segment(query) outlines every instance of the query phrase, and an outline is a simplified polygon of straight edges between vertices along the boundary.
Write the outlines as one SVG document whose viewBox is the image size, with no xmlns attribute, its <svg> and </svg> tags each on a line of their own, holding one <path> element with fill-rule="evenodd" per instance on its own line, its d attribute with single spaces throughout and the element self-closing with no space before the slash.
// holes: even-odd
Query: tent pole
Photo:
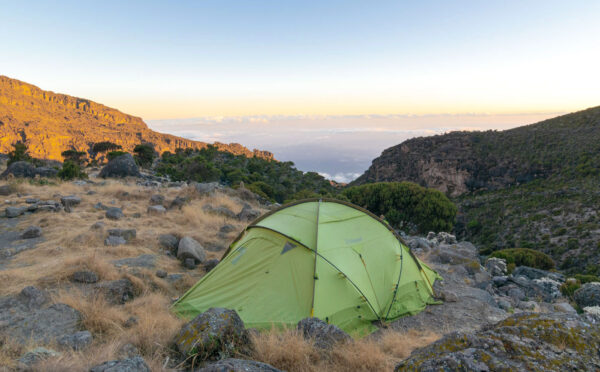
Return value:
<svg viewBox="0 0 600 372">
<path fill-rule="evenodd" d="M 320 208 L 322 199 L 319 200 L 317 207 L 316 227 L 315 234 L 315 250 L 314 248 L 315 255 L 314 259 L 313 280 L 313 290 L 311 304 L 311 310 L 310 317 L 314 317 L 314 311 L 315 295 L 317 275 L 316 270 L 318 251 L 317 252 L 318 246 L 318 240 L 319 220 Z"/>
</svg>

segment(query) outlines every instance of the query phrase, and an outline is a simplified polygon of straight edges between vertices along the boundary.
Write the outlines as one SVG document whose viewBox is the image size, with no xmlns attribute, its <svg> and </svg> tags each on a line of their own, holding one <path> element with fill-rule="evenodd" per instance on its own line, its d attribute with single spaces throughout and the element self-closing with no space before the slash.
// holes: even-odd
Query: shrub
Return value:
<svg viewBox="0 0 600 372">
<path fill-rule="evenodd" d="M 425 188 L 410 182 L 383 182 L 350 187 L 341 192 L 351 202 L 365 208 L 378 216 L 384 215 L 391 225 L 398 228 L 405 228 L 411 225 L 415 225 L 420 233 L 431 231 L 451 231 L 454 225 L 457 212 L 456 206 L 440 191 Z"/>
<path fill-rule="evenodd" d="M 14 144 L 12 144 L 14 150 L 9 153 L 9 159 L 7 163 L 9 165 L 15 162 L 20 161 L 31 161 L 32 159 L 28 152 L 27 146 L 23 143 L 21 142 L 17 142 Z"/>
<path fill-rule="evenodd" d="M 577 274 L 573 276 L 575 277 L 574 278 L 581 282 L 581 284 L 583 284 L 591 282 L 600 282 L 600 277 L 599 277 L 595 275 Z"/>
<path fill-rule="evenodd" d="M 92 151 L 95 153 L 100 153 L 104 152 L 117 150 L 122 149 L 122 146 L 108 141 L 102 141 L 104 142 L 99 142 L 94 144 L 92 147 Z"/>
<path fill-rule="evenodd" d="M 143 167 L 147 167 L 151 166 L 156 156 L 156 153 L 152 145 L 148 144 L 140 144 L 135 146 L 134 150 L 134 156 L 135 160 L 138 165 Z"/>
<path fill-rule="evenodd" d="M 87 178 L 87 174 L 81 171 L 80 167 L 77 163 L 68 160 L 64 162 L 63 166 L 56 175 L 64 180 L 71 180 L 75 178 Z"/>
<path fill-rule="evenodd" d="M 110 151 L 112 152 L 108 152 L 107 155 L 108 160 L 110 161 L 122 155 L 127 154 L 127 152 L 121 151 Z"/>
<path fill-rule="evenodd" d="M 561 285 L 560 290 L 562 294 L 572 300 L 574 292 L 581 287 L 581 283 L 578 279 L 574 281 L 567 281 Z"/>
<path fill-rule="evenodd" d="M 504 249 L 493 252 L 490 257 L 504 258 L 508 264 L 513 264 L 516 266 L 527 266 L 545 270 L 549 270 L 555 267 L 555 263 L 551 257 L 541 252 L 535 250 L 524 248 L 512 248 L 508 249 Z"/>
<path fill-rule="evenodd" d="M 63 151 L 61 154 L 65 160 L 66 161 L 70 161 L 77 164 L 81 164 L 85 159 L 86 152 L 71 149 L 69 150 Z"/>
</svg>

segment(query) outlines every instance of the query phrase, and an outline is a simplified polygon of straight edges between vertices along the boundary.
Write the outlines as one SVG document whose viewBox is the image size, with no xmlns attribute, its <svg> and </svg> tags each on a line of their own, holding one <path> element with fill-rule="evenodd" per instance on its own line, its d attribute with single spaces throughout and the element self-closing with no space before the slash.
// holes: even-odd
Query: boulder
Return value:
<svg viewBox="0 0 600 372">
<path fill-rule="evenodd" d="M 231 358 L 227 358 L 208 365 L 195 371 L 198 372 L 284 372 L 268 364 L 256 361 Z"/>
<path fill-rule="evenodd" d="M 532 280 L 536 279 L 549 278 L 556 281 L 561 282 L 561 283 L 565 281 L 565 277 L 562 273 L 553 272 L 525 266 L 519 266 L 513 271 L 512 275 L 516 277 L 519 276 L 523 276 L 527 278 Z"/>
<path fill-rule="evenodd" d="M 219 232 L 226 234 L 230 233 L 231 232 L 236 231 L 236 227 L 230 224 L 224 224 L 219 230 Z"/>
<path fill-rule="evenodd" d="M 194 183 L 193 185 L 198 193 L 203 194 L 210 194 L 215 192 L 216 191 L 221 190 L 224 188 L 217 182 L 211 182 L 209 183 Z"/>
<path fill-rule="evenodd" d="M 40 307 L 48 301 L 49 297 L 47 293 L 33 286 L 27 286 L 21 290 L 18 296 L 19 300 L 29 309 L 35 309 Z"/>
<path fill-rule="evenodd" d="M 204 268 L 207 273 L 217 266 L 219 262 L 219 260 L 217 259 L 208 259 L 204 264 Z"/>
<path fill-rule="evenodd" d="M 251 350 L 251 342 L 248 332 L 245 328 L 244 323 L 235 311 L 222 308 L 211 308 L 205 312 L 200 314 L 192 320 L 184 325 L 175 338 L 175 344 L 178 351 L 185 357 L 197 355 L 203 360 L 212 360 L 224 358 L 235 355 L 247 353 Z"/>
<path fill-rule="evenodd" d="M 0 196 L 6 196 L 10 195 L 14 192 L 14 188 L 10 185 L 1 185 L 0 188 Z"/>
<path fill-rule="evenodd" d="M 158 278 L 166 278 L 168 274 L 165 270 L 157 270 L 155 274 Z"/>
<path fill-rule="evenodd" d="M 255 210 L 250 206 L 251 205 L 245 204 L 239 214 L 238 212 L 237 218 L 242 221 L 252 221 L 259 217 L 261 215 L 261 211 Z"/>
<path fill-rule="evenodd" d="M 312 340 L 317 347 L 323 349 L 332 349 L 336 344 L 349 342 L 353 339 L 348 334 L 336 326 L 325 322 L 320 319 L 312 317 L 313 318 L 305 318 L 298 323 L 297 328 L 307 340 Z"/>
<path fill-rule="evenodd" d="M 140 175 L 139 169 L 134 159 L 131 154 L 124 154 L 113 159 L 106 164 L 102 169 L 99 174 L 100 177 L 105 178 L 110 177 L 114 178 L 133 177 L 139 177 Z"/>
<path fill-rule="evenodd" d="M 107 206 L 100 202 L 99 202 L 94 205 L 94 209 L 101 210 L 108 210 L 110 207 Z"/>
<path fill-rule="evenodd" d="M 151 372 L 151 370 L 142 357 L 136 355 L 135 357 L 119 360 L 108 361 L 96 366 L 92 367 L 89 372 Z"/>
<path fill-rule="evenodd" d="M 52 178 L 57 176 L 58 170 L 54 168 L 48 167 L 36 167 L 34 173 L 35 171 L 35 175 L 41 177 Z"/>
<path fill-rule="evenodd" d="M 156 256 L 149 254 L 143 254 L 137 257 L 125 258 L 117 260 L 111 262 L 117 267 L 127 266 L 130 267 L 138 267 L 153 268 L 155 265 Z"/>
<path fill-rule="evenodd" d="M 15 218 L 20 216 L 25 213 L 25 212 L 27 209 L 23 207 L 7 207 L 5 210 L 5 216 L 8 218 Z"/>
<path fill-rule="evenodd" d="M 80 271 L 78 271 L 72 274 L 71 279 L 72 281 L 80 283 L 92 284 L 98 282 L 98 276 L 95 272 L 84 270 Z"/>
<path fill-rule="evenodd" d="M 73 207 L 81 203 L 81 198 L 77 196 L 73 195 L 62 197 L 61 198 L 61 202 L 64 207 L 66 212 L 70 212 L 72 207 Z"/>
<path fill-rule="evenodd" d="M 178 250 L 179 240 L 175 235 L 171 234 L 163 234 L 159 236 L 158 241 L 159 239 L 159 244 L 164 248 L 174 253 Z"/>
<path fill-rule="evenodd" d="M 119 236 L 110 235 L 105 239 L 104 244 L 107 246 L 117 246 L 126 244 L 127 242 L 124 238 Z"/>
<path fill-rule="evenodd" d="M 573 314 L 577 314 L 577 312 L 575 308 L 573 308 L 573 306 L 567 302 L 558 302 L 553 305 L 553 307 L 554 311 L 559 312 L 569 313 Z"/>
<path fill-rule="evenodd" d="M 573 297 L 578 306 L 582 309 L 586 307 L 600 306 L 600 282 L 592 282 L 583 284 L 578 290 L 576 290 Z"/>
<path fill-rule="evenodd" d="M 134 295 L 134 290 L 132 282 L 128 279 L 121 279 L 117 280 L 98 283 L 95 288 L 106 297 L 107 301 L 113 304 L 123 304 L 128 301 L 133 299 Z"/>
<path fill-rule="evenodd" d="M 485 263 L 485 267 L 489 274 L 494 277 L 497 276 L 505 276 L 507 273 L 507 264 L 505 259 L 493 257 L 487 259 Z"/>
<path fill-rule="evenodd" d="M 122 237 L 126 241 L 128 242 L 136 238 L 137 234 L 136 229 L 126 229 L 116 228 L 114 229 L 110 229 L 108 230 L 108 234 L 109 236 L 113 236 Z"/>
<path fill-rule="evenodd" d="M 0 175 L 3 179 L 9 175 L 13 175 L 14 177 L 27 178 L 31 178 L 35 177 L 36 173 L 36 169 L 33 164 L 25 161 L 18 161 L 9 165 L 5 171 Z"/>
<path fill-rule="evenodd" d="M 190 199 L 186 197 L 176 196 L 174 200 L 170 203 L 169 208 L 169 209 L 173 209 L 176 208 L 181 209 L 189 200 Z"/>
<path fill-rule="evenodd" d="M 106 213 L 105 215 L 108 219 L 117 220 L 121 219 L 124 215 L 121 209 L 122 208 L 113 207 L 111 207 L 106 209 Z"/>
<path fill-rule="evenodd" d="M 150 201 L 151 205 L 161 205 L 164 203 L 165 199 L 166 198 L 162 195 L 158 194 L 155 194 L 151 196 Z"/>
<path fill-rule="evenodd" d="M 90 229 L 95 230 L 103 230 L 105 226 L 105 223 L 101 221 L 96 221 L 90 228 Z"/>
<path fill-rule="evenodd" d="M 237 216 L 235 213 L 225 206 L 214 207 L 209 204 L 207 204 L 202 207 L 202 210 L 208 213 L 220 215 L 230 218 L 236 218 Z"/>
<path fill-rule="evenodd" d="M 150 215 L 162 215 L 166 213 L 166 209 L 161 205 L 152 205 L 147 208 L 147 213 Z"/>
<path fill-rule="evenodd" d="M 574 314 L 556 313 L 543 314 L 521 313 L 475 332 L 454 332 L 429 345 L 414 351 L 409 358 L 402 361 L 396 366 L 395 371 L 558 371 L 596 370 L 600 365 L 600 355 L 597 351 L 600 346 L 600 326 Z"/>
<path fill-rule="evenodd" d="M 82 350 L 91 344 L 93 339 L 92 334 L 88 331 L 81 331 L 71 334 L 62 336 L 57 339 L 57 343 L 61 346 L 66 349 L 70 349 L 78 351 Z"/>
<path fill-rule="evenodd" d="M 203 263 L 206 258 L 206 254 L 203 247 L 197 241 L 190 237 L 183 237 L 179 242 L 177 253 L 177 258 L 183 261 L 186 259 L 190 258 L 194 259 L 196 263 Z"/>
<path fill-rule="evenodd" d="M 24 230 L 21 234 L 21 238 L 24 239 L 32 239 L 40 237 L 42 234 L 42 230 L 40 227 L 36 226 L 30 226 Z"/>
<path fill-rule="evenodd" d="M 192 258 L 186 258 L 183 262 L 183 266 L 188 269 L 192 270 L 196 268 L 196 263 L 194 259 Z"/>
<path fill-rule="evenodd" d="M 61 354 L 53 350 L 42 347 L 38 347 L 34 349 L 27 352 L 20 357 L 18 361 L 21 365 L 25 366 L 25 370 L 27 370 L 34 365 L 46 359 L 60 356 Z"/>
<path fill-rule="evenodd" d="M 28 204 L 35 204 L 40 202 L 40 199 L 36 198 L 26 198 L 25 202 Z"/>
</svg>

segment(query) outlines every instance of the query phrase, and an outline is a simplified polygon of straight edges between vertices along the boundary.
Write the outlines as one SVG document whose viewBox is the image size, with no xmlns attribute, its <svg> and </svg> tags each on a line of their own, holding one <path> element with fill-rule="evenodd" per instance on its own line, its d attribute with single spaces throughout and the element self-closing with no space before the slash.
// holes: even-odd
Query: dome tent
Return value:
<svg viewBox="0 0 600 372">
<path fill-rule="evenodd" d="M 432 285 L 439 276 L 415 256 L 388 224 L 366 210 L 352 204 L 332 199 L 307 199 L 285 205 L 255 220 L 232 243 L 219 264 L 199 281 L 173 305 L 174 312 L 183 318 L 192 318 L 212 307 L 221 307 L 236 310 L 247 327 L 269 328 L 275 325 L 295 326 L 301 319 L 311 316 L 317 317 L 350 332 L 366 333 L 375 329 L 371 322 L 392 320 L 402 316 L 415 314 L 434 302 Z"/>
</svg>

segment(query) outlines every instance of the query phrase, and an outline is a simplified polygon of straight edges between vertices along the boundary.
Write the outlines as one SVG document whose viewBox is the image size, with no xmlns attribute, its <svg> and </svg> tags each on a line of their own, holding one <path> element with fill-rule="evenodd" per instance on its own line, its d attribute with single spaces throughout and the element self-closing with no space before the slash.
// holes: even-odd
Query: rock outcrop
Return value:
<svg viewBox="0 0 600 372">
<path fill-rule="evenodd" d="M 89 100 L 43 90 L 35 86 L 0 75 L 0 153 L 12 152 L 12 144 L 19 141 L 26 143 L 32 156 L 36 158 L 63 160 L 61 153 L 66 150 L 72 149 L 89 153 L 94 143 L 109 141 L 122 146 L 124 151 L 132 152 L 135 146 L 141 143 L 152 143 L 158 153 L 169 151 L 173 152 L 178 148 L 190 148 L 199 149 L 204 148 L 209 144 L 151 131 L 141 118 L 125 114 L 117 110 Z M 239 144 L 234 143 L 230 144 L 214 143 L 217 148 L 237 155 L 254 156 L 267 159 L 274 158 L 271 152 L 257 150 L 251 151 Z"/>
</svg>

